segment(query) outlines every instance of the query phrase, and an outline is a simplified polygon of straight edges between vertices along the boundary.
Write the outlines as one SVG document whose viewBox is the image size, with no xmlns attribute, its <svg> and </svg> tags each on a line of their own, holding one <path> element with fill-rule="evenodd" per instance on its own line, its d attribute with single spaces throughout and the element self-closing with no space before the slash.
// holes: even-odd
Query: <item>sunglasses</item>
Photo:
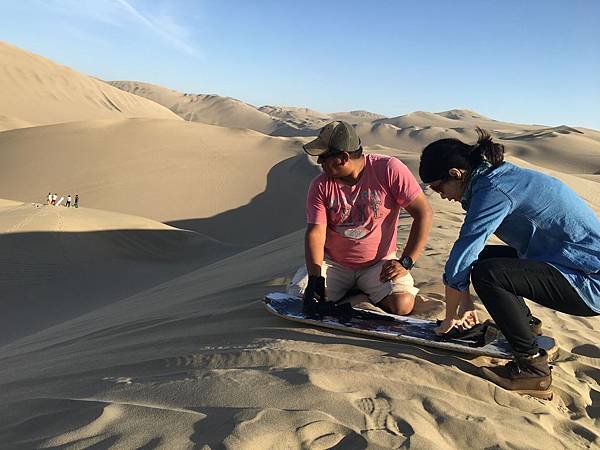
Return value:
<svg viewBox="0 0 600 450">
<path fill-rule="evenodd" d="M 330 158 L 334 156 L 337 156 L 344 152 L 335 151 L 333 152 L 327 152 L 318 156 L 317 161 L 319 164 Z"/>
<path fill-rule="evenodd" d="M 447 178 L 443 178 L 445 179 L 434 181 L 436 182 L 431 183 L 428 185 L 430 189 L 437 193 L 441 193 L 443 184 L 447 181 Z"/>
</svg>

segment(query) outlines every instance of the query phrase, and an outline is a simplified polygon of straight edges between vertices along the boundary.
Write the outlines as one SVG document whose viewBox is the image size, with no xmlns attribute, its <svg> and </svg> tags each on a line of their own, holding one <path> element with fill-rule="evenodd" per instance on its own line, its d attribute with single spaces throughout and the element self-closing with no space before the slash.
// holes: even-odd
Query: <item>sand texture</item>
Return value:
<svg viewBox="0 0 600 450">
<path fill-rule="evenodd" d="M 386 448 L 502 448 L 529 449 L 600 448 L 600 318 L 577 318 L 529 304 L 559 345 L 553 364 L 554 400 L 545 402 L 510 393 L 477 376 L 478 366 L 499 362 L 294 324 L 266 313 L 260 301 L 267 292 L 281 291 L 303 261 L 305 188 L 320 169 L 302 153 L 301 144 L 333 116 L 304 108 L 256 107 L 225 97 L 181 94 L 163 87 L 131 82 L 112 83 L 128 92 L 3 43 L 0 54 L 0 238 L 0 449 L 52 448 L 189 449 Z M 507 147 L 509 161 L 548 173 L 570 185 L 600 214 L 600 132 L 571 125 L 558 127 L 503 123 L 464 109 L 437 113 L 417 112 L 391 118 L 363 111 L 334 113 L 355 123 L 367 151 L 397 156 L 415 173 L 421 149 L 434 139 L 451 136 L 474 141 L 476 125 L 487 128 Z M 416 311 L 420 317 L 437 318 L 443 310 L 441 276 L 446 257 L 458 233 L 464 211 L 427 190 L 435 215 L 431 238 L 413 274 L 420 291 Z M 47 192 L 80 195 L 80 208 L 45 205 Z M 412 222 L 402 214 L 397 245 L 405 243 Z"/>
</svg>

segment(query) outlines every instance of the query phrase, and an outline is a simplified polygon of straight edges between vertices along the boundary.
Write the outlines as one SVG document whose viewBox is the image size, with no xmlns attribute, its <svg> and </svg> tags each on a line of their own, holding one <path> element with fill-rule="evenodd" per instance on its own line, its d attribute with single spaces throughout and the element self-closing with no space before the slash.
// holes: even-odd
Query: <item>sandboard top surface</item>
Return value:
<svg viewBox="0 0 600 450">
<path fill-rule="evenodd" d="M 307 317 L 302 311 L 302 299 L 283 293 L 270 293 L 264 299 L 265 308 L 271 313 L 284 319 L 325 328 L 336 329 L 352 333 L 384 339 L 443 349 L 460 353 L 508 359 L 513 358 L 509 343 L 503 338 L 481 347 L 472 347 L 467 343 L 459 340 L 441 341 L 433 330 L 438 325 L 433 321 L 408 316 L 398 316 L 390 314 L 368 311 L 372 316 L 381 316 L 383 320 L 372 318 L 366 319 L 353 317 L 351 322 L 342 322 L 335 317 L 325 316 L 321 319 Z M 538 336 L 538 345 L 549 352 L 556 346 L 553 338 L 546 336 Z M 393 317 L 393 321 L 388 320 Z"/>
</svg>

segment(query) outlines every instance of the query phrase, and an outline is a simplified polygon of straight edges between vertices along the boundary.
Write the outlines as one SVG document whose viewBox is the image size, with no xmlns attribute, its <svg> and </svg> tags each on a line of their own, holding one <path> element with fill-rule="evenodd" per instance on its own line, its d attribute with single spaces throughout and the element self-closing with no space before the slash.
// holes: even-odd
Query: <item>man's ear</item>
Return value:
<svg viewBox="0 0 600 450">
<path fill-rule="evenodd" d="M 342 163 L 344 164 L 349 161 L 350 157 L 348 153 L 346 152 L 341 152 L 338 157 L 339 157 Z"/>
<path fill-rule="evenodd" d="M 463 173 L 460 169 L 456 168 L 450 168 L 448 172 L 450 177 L 455 179 L 457 180 L 461 180 L 463 177 Z"/>
</svg>

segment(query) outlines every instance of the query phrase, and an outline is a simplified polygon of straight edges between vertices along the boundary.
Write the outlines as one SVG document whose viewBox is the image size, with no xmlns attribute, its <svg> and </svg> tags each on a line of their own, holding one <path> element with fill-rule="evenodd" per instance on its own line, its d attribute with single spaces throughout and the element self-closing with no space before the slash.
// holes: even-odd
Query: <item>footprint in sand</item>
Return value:
<svg viewBox="0 0 600 450">
<path fill-rule="evenodd" d="M 576 354 L 592 358 L 600 358 L 600 347 L 596 345 L 590 344 L 583 344 L 573 348 L 572 352 Z"/>
<path fill-rule="evenodd" d="M 405 443 L 415 432 L 411 425 L 402 419 L 394 416 L 391 411 L 391 405 L 389 399 L 380 393 L 374 398 L 369 397 L 358 400 L 356 404 L 357 408 L 365 415 L 365 430 L 361 433 L 366 436 L 369 441 L 389 448 L 396 447 Z"/>
<path fill-rule="evenodd" d="M 591 405 L 586 408 L 588 414 L 591 419 L 595 420 L 600 418 L 600 392 L 593 389 L 590 392 L 591 401 Z"/>
<path fill-rule="evenodd" d="M 597 448 L 600 443 L 600 436 L 596 429 L 590 429 L 590 428 L 572 421 L 556 426 L 555 429 L 555 433 L 562 435 L 571 435 L 570 441 L 574 444 L 573 447 L 590 448 Z"/>
</svg>

